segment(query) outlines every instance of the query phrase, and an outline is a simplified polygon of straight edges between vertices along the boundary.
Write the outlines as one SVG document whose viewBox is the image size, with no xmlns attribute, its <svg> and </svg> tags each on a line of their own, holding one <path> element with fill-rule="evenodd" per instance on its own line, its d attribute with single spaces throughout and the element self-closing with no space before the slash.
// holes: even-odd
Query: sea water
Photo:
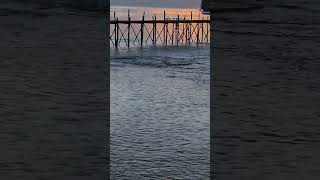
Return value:
<svg viewBox="0 0 320 180">
<path fill-rule="evenodd" d="M 111 179 L 184 179 L 209 179 L 209 143 L 210 139 L 209 114 L 209 55 L 209 44 L 186 46 L 162 46 L 141 48 L 137 47 L 115 49 L 111 47 L 111 165 Z M 170 10 L 171 14 L 175 11 L 178 15 L 181 10 Z M 160 10 L 149 8 L 148 12 Z M 111 10 L 122 11 L 119 9 L 111 8 Z M 144 11 L 144 9 L 136 10 L 136 12 Z M 123 13 L 125 8 L 121 8 Z"/>
</svg>

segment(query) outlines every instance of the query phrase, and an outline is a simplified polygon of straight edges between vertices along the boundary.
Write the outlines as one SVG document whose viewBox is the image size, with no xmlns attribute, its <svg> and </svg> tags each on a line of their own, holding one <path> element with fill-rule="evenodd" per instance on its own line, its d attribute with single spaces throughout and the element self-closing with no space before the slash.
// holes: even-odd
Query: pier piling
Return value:
<svg viewBox="0 0 320 180">
<path fill-rule="evenodd" d="M 198 45 L 206 42 L 207 43 L 209 42 L 210 24 L 210 19 L 202 17 L 199 12 L 199 18 L 193 19 L 193 11 L 190 12 L 190 18 L 183 17 L 183 18 L 179 15 L 175 18 L 168 17 L 166 11 L 163 11 L 163 18 L 157 18 L 157 14 L 153 15 L 151 19 L 146 19 L 145 12 L 144 12 L 141 20 L 132 20 L 130 14 L 130 10 L 128 10 L 128 16 L 126 20 L 121 19 L 117 18 L 114 11 L 114 18 L 110 22 L 111 26 L 110 37 L 111 44 L 117 49 L 120 47 L 125 47 L 129 48 L 132 46 L 137 46 L 137 41 L 141 48 L 142 47 L 150 45 L 156 46 L 160 44 L 167 46 L 169 45 L 173 46 L 186 45 L 191 45 L 191 43 Z"/>
</svg>

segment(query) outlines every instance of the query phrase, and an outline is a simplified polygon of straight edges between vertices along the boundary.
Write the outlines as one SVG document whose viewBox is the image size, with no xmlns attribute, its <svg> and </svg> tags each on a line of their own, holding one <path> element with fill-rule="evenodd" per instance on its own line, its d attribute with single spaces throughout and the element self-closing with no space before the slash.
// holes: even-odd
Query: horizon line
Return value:
<svg viewBox="0 0 320 180">
<path fill-rule="evenodd" d="M 189 9 L 192 10 L 190 9 L 196 10 L 194 9 L 198 10 L 202 10 L 201 9 L 200 5 L 199 8 L 183 8 L 167 7 L 161 7 L 145 6 L 131 6 L 115 5 L 110 5 L 110 8 L 114 7 L 117 8 L 128 8 L 126 9 L 134 8 L 138 8 L 153 9 L 174 9 L 189 10 Z"/>
</svg>

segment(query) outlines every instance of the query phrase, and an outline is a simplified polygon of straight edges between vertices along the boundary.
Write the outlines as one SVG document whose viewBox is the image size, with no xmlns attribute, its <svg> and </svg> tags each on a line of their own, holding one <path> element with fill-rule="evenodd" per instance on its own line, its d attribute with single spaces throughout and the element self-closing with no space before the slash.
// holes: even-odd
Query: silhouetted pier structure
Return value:
<svg viewBox="0 0 320 180">
<path fill-rule="evenodd" d="M 128 11 L 128 20 L 120 20 L 116 17 L 116 13 L 114 11 L 114 18 L 110 22 L 110 38 L 111 44 L 116 48 L 122 47 L 126 47 L 130 48 L 131 46 L 140 47 L 162 45 L 185 45 L 210 43 L 210 17 L 201 17 L 199 13 L 198 19 L 193 19 L 193 14 L 194 13 L 190 12 L 190 20 L 185 17 L 181 18 L 179 14 L 176 18 L 171 18 L 166 16 L 166 12 L 164 10 L 162 18 L 158 19 L 156 15 L 152 16 L 152 19 L 145 19 L 145 12 L 143 15 L 141 20 L 132 20 L 130 16 L 130 11 Z"/>
</svg>

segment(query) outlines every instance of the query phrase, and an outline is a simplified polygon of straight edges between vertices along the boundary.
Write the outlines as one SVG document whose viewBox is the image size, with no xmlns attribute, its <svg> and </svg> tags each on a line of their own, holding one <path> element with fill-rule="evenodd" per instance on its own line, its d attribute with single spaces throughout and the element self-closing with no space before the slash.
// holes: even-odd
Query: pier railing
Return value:
<svg viewBox="0 0 320 180">
<path fill-rule="evenodd" d="M 152 16 L 152 19 L 145 19 L 145 12 L 143 15 L 141 20 L 132 20 L 130 16 L 130 11 L 128 11 L 128 20 L 119 20 L 114 12 L 114 18 L 110 22 L 110 38 L 111 44 L 116 48 L 123 47 L 127 47 L 129 48 L 133 46 L 138 47 L 152 46 L 163 45 L 167 46 L 178 45 L 189 45 L 194 44 L 198 45 L 200 44 L 209 43 L 210 39 L 210 21 L 209 17 L 200 17 L 200 15 L 198 19 L 193 19 L 193 15 L 191 11 L 190 20 L 185 17 L 181 18 L 179 14 L 176 18 L 171 18 L 166 16 L 166 12 L 164 10 L 163 17 L 158 20 L 156 16 Z"/>
</svg>

